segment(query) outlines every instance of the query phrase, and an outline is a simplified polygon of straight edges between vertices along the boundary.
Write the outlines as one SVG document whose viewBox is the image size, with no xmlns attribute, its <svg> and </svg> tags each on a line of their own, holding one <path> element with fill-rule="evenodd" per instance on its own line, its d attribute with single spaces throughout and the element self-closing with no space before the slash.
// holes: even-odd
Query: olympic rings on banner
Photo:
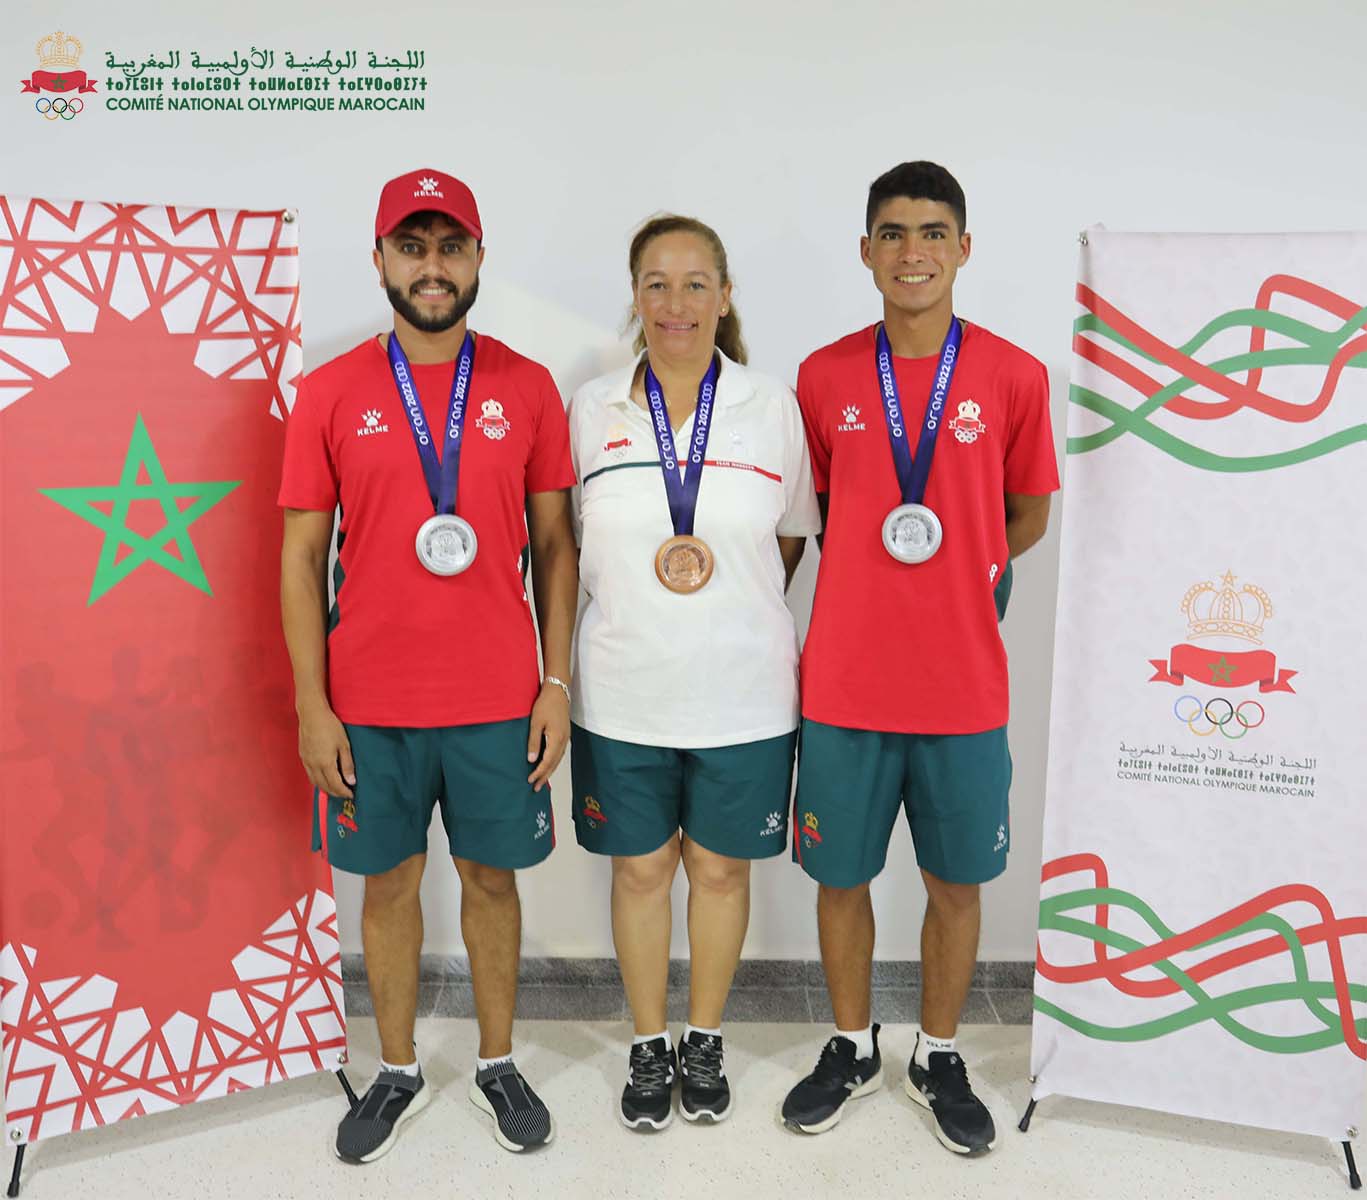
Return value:
<svg viewBox="0 0 1367 1200">
<path fill-rule="evenodd" d="M 35 110 L 49 120 L 70 120 L 83 111 L 83 101 L 77 97 L 68 98 L 60 97 L 53 99 L 43 96 L 35 100 Z"/>
<path fill-rule="evenodd" d="M 1202 704 L 1198 697 L 1185 693 L 1174 702 L 1173 711 L 1176 718 L 1183 723 L 1190 723 L 1200 716 L 1203 710 Z M 1178 706 L 1185 700 L 1190 700 L 1196 705 L 1195 710 L 1188 715 L 1184 715 L 1178 711 Z"/>
<path fill-rule="evenodd" d="M 1266 714 L 1264 706 L 1256 700 L 1244 700 L 1237 706 L 1224 697 L 1216 697 L 1204 703 L 1198 697 L 1191 694 L 1182 694 L 1173 705 L 1173 715 L 1198 737 L 1210 737 L 1218 730 L 1227 740 L 1238 740 L 1246 736 L 1249 730 L 1257 728 L 1265 722 Z M 1251 714 L 1255 709 L 1258 715 L 1255 721 Z M 1198 727 L 1198 722 L 1203 722 L 1206 727 Z M 1184 712 L 1184 702 L 1190 702 Z"/>
</svg>

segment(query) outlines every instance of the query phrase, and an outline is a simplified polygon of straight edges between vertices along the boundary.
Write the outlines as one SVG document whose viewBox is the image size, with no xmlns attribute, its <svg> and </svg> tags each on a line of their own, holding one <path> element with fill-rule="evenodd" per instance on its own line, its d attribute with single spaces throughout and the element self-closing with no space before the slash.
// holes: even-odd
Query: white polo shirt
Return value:
<svg viewBox="0 0 1367 1200">
<path fill-rule="evenodd" d="M 589 599 L 579 612 L 575 640 L 573 722 L 592 732 L 623 741 L 680 748 L 703 748 L 745 743 L 790 733 L 798 724 L 798 648 L 794 621 L 784 599 L 784 570 L 776 538 L 813 535 L 821 529 L 801 415 L 792 391 L 780 382 L 723 357 L 693 531 L 715 554 L 715 572 L 701 591 L 683 596 L 666 590 L 654 573 L 656 551 L 673 531 L 654 432 L 648 414 L 629 394 L 636 364 L 588 382 L 574 394 L 569 411 L 571 450 L 578 484 L 574 490 L 574 517 L 581 548 L 580 579 Z M 695 420 L 691 416 L 674 436 L 680 464 L 684 463 Z"/>
</svg>

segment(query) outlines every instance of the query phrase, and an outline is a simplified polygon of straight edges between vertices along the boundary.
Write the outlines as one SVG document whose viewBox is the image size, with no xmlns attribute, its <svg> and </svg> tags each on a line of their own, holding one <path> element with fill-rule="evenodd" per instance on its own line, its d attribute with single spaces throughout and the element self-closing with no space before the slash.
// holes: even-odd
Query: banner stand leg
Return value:
<svg viewBox="0 0 1367 1200">
<path fill-rule="evenodd" d="M 1037 1100 L 1033 1098 L 1029 1101 L 1028 1106 L 1017 1127 L 1021 1133 L 1026 1133 L 1029 1131 L 1031 1120 L 1037 1104 Z"/>
<path fill-rule="evenodd" d="M 20 1193 L 20 1180 L 26 1145 L 20 1145 L 16 1149 L 12 1174 L 7 1192 L 7 1197 L 12 1198 L 18 1197 Z"/>
<path fill-rule="evenodd" d="M 336 1075 L 347 1097 L 349 1108 L 355 1108 L 358 1102 L 358 1098 L 344 1070 L 345 1069 L 337 1069 Z M 11 1195 L 18 1194 L 12 1192 Z"/>
<path fill-rule="evenodd" d="M 6 1195 L 10 1200 L 14 1200 L 20 1195 L 21 1185 L 20 1181 L 26 1146 L 21 1145 L 16 1148 L 12 1172 Z M 349 1107 L 354 1108 L 359 1100 L 344 1070 L 338 1068 L 336 1075 L 348 1100 Z M 1352 1163 L 1351 1150 L 1345 1142 L 1345 1148 L 1348 1152 L 1350 1167 Z"/>
</svg>

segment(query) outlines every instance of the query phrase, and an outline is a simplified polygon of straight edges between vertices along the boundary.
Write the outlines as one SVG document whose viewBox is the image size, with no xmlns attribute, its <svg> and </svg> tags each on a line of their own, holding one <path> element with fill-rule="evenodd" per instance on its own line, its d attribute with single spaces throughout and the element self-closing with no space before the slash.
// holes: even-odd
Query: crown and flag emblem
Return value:
<svg viewBox="0 0 1367 1200">
<path fill-rule="evenodd" d="M 35 46 L 40 68 L 30 78 L 21 80 L 23 93 L 89 93 L 96 91 L 96 81 L 89 79 L 83 70 L 77 69 L 84 48 L 80 39 L 59 30 L 39 40 Z"/>
<path fill-rule="evenodd" d="M 1228 569 L 1218 582 L 1200 581 L 1189 588 L 1182 600 L 1181 610 L 1187 618 L 1187 642 L 1173 646 L 1167 659 L 1149 659 L 1156 672 L 1148 681 L 1183 685 L 1189 676 L 1194 683 L 1222 688 L 1241 688 L 1256 684 L 1261 693 L 1296 691 L 1289 682 L 1298 671 L 1277 667 L 1275 654 L 1269 648 L 1238 650 L 1197 645 L 1202 641 L 1218 640 L 1226 644 L 1231 640 L 1263 647 L 1265 622 L 1275 613 L 1270 598 L 1262 588 L 1246 583 L 1236 589 L 1237 577 Z"/>
</svg>

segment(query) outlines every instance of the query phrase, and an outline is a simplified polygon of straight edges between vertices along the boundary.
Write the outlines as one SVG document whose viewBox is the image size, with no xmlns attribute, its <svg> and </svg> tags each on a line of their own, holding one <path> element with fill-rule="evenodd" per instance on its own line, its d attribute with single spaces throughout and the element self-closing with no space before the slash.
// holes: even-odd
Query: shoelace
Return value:
<svg viewBox="0 0 1367 1200">
<path fill-rule="evenodd" d="M 931 1077 L 934 1088 L 943 1099 L 953 1102 L 961 1099 L 970 1094 L 971 1090 L 964 1061 L 957 1053 L 935 1055 L 938 1060 Z"/>
<path fill-rule="evenodd" d="M 646 1091 L 661 1090 L 668 1087 L 670 1083 L 671 1063 L 668 1054 L 658 1056 L 651 1050 L 649 1042 L 632 1046 L 629 1058 L 632 1087 Z"/>
<path fill-rule="evenodd" d="M 682 1052 L 686 1062 L 687 1074 L 691 1083 L 704 1087 L 718 1087 L 722 1081 L 723 1060 L 721 1040 L 711 1035 L 704 1035 L 702 1041 L 685 1043 Z"/>
<path fill-rule="evenodd" d="M 822 1085 L 843 1085 L 849 1076 L 849 1067 L 853 1065 L 851 1058 L 840 1051 L 836 1039 L 832 1037 L 824 1047 L 812 1077 L 815 1082 Z"/>
</svg>

